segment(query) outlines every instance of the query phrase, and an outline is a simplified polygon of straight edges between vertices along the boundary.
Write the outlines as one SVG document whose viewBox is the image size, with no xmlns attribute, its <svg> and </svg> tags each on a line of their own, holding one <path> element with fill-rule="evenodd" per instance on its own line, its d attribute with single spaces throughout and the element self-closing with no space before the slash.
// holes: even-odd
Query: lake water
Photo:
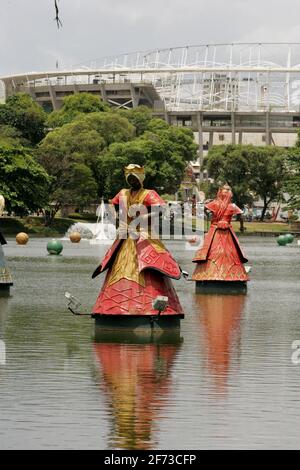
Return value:
<svg viewBox="0 0 300 470">
<path fill-rule="evenodd" d="M 252 266 L 251 279 L 246 296 L 232 296 L 196 295 L 194 282 L 174 281 L 186 315 L 179 335 L 157 338 L 152 341 L 127 337 L 95 337 L 93 320 L 88 317 L 74 317 L 67 310 L 63 292 L 69 291 L 79 298 L 86 312 L 90 312 L 104 277 L 91 280 L 91 274 L 106 249 L 100 246 L 90 246 L 86 241 L 77 246 L 65 241 L 62 257 L 46 256 L 47 239 L 32 239 L 26 247 L 18 246 L 10 239 L 5 252 L 15 283 L 9 299 L 0 298 L 0 449 L 80 448 L 87 449 L 131 449 L 300 448 L 300 365 L 292 364 L 292 342 L 300 339 L 300 247 L 295 244 L 285 247 L 277 246 L 275 238 L 244 237 L 241 241 Z M 182 242 L 171 242 L 167 245 L 185 270 L 192 272 L 192 251 L 184 251 Z"/>
</svg>

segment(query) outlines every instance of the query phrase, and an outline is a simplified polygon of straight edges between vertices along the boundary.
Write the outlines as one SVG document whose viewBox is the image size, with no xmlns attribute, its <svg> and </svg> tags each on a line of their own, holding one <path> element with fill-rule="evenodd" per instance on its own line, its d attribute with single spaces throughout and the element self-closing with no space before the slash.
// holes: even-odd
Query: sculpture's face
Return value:
<svg viewBox="0 0 300 470">
<path fill-rule="evenodd" d="M 140 188 L 141 186 L 140 181 L 134 175 L 130 174 L 127 179 L 128 184 L 135 190 Z"/>
<path fill-rule="evenodd" d="M 223 200 L 227 199 L 229 195 L 230 192 L 231 194 L 231 191 L 229 189 L 225 188 L 221 188 L 220 193 L 220 198 Z"/>
</svg>

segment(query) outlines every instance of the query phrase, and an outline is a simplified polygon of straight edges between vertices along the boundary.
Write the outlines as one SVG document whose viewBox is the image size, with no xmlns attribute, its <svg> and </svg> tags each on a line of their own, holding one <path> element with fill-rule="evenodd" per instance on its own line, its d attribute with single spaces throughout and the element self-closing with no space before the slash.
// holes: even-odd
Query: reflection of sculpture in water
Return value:
<svg viewBox="0 0 300 470">
<path fill-rule="evenodd" d="M 171 385 L 170 370 L 179 348 L 179 344 L 156 344 L 152 342 L 148 344 L 106 343 L 95 343 L 94 346 L 96 358 L 101 368 L 106 389 L 110 397 L 114 426 L 112 431 L 108 448 L 114 448 L 134 450 L 139 449 L 149 449 L 153 448 L 152 434 L 155 420 L 159 419 L 159 414 L 170 391 Z"/>
<path fill-rule="evenodd" d="M 249 280 L 244 264 L 248 261 L 245 257 L 242 251 L 237 238 L 232 228 L 231 221 L 232 217 L 242 213 L 241 209 L 231 202 L 232 194 L 230 187 L 226 185 L 219 189 L 216 199 L 204 205 L 206 210 L 212 212 L 212 219 L 210 228 L 205 238 L 203 247 L 197 252 L 193 260 L 197 265 L 192 277 L 194 281 L 207 283 L 216 282 L 221 282 L 225 284 L 229 282 L 234 283 L 244 283 Z"/>
<path fill-rule="evenodd" d="M 245 296 L 241 295 L 203 295 L 196 297 L 196 301 L 199 308 L 199 317 L 203 338 L 204 356 L 206 359 L 206 365 L 209 372 L 213 378 L 218 391 L 222 392 L 226 391 L 227 385 L 227 381 L 233 357 L 238 354 L 240 338 L 240 323 L 243 312 L 245 301 Z"/>
<path fill-rule="evenodd" d="M 6 362 L 6 349 L 4 337 L 5 331 L 5 324 L 8 312 L 8 299 L 6 298 L 0 297 L 0 366 L 5 366 Z"/>
</svg>

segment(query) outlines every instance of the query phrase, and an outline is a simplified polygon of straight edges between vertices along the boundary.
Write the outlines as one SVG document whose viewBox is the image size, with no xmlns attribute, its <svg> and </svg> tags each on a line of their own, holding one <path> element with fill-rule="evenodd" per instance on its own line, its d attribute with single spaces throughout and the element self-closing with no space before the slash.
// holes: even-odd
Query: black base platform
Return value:
<svg viewBox="0 0 300 470">
<path fill-rule="evenodd" d="M 234 294 L 245 294 L 247 291 L 247 282 L 241 281 L 196 281 L 196 294 L 229 294 L 227 295 Z"/>
<path fill-rule="evenodd" d="M 92 314 L 92 316 L 95 320 L 95 327 L 98 329 L 110 331 L 127 331 L 142 332 L 146 331 L 151 332 L 155 331 L 160 332 L 180 329 L 180 321 L 185 315 L 159 315 L 155 316 L 147 315 L 110 315 Z"/>
<path fill-rule="evenodd" d="M 14 285 L 13 284 L 12 282 L 10 283 L 0 283 L 0 296 L 9 296 L 10 294 L 10 287 Z"/>
<path fill-rule="evenodd" d="M 110 343 L 143 344 L 178 344 L 183 342 L 183 339 L 180 335 L 180 329 L 178 328 L 164 330 L 152 329 L 141 329 L 133 330 L 122 328 L 124 329 L 117 329 L 111 330 L 100 327 L 96 323 L 94 339 L 96 343 Z"/>
</svg>

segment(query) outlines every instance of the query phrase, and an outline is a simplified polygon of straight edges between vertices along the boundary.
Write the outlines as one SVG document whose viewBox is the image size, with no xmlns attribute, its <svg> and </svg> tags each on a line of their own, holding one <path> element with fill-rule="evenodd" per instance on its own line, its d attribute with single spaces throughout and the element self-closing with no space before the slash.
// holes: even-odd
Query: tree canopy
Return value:
<svg viewBox="0 0 300 470">
<path fill-rule="evenodd" d="M 0 141 L 0 192 L 5 197 L 7 210 L 12 211 L 20 215 L 26 214 L 31 211 L 36 211 L 41 209 L 47 205 L 49 198 L 48 190 L 50 179 L 45 170 L 42 166 L 38 164 L 28 150 L 23 147 L 6 143 Z"/>
<path fill-rule="evenodd" d="M 88 93 L 77 93 L 65 98 L 61 109 L 48 114 L 24 92 L 9 97 L 5 105 L 0 105 L 1 186 L 7 200 L 9 210 L 24 212 L 45 208 L 48 224 L 63 204 L 71 203 L 83 208 L 103 196 L 109 198 L 126 184 L 123 172 L 124 167 L 130 163 L 138 163 L 145 166 L 147 177 L 145 185 L 161 192 L 175 193 L 180 185 L 187 162 L 196 158 L 197 149 L 192 130 L 169 126 L 165 121 L 152 117 L 152 111 L 144 106 L 128 110 L 113 109 L 98 97 Z M 12 185 L 15 177 L 16 184 Z"/>
<path fill-rule="evenodd" d="M 98 176 L 97 170 L 98 166 L 97 161 L 101 152 L 105 146 L 105 141 L 99 133 L 88 125 L 84 120 L 77 120 L 69 124 L 67 124 L 48 133 L 44 140 L 39 145 L 36 152 L 37 158 L 40 163 L 51 177 L 51 182 L 49 188 L 49 193 L 51 200 L 55 202 L 48 214 L 48 223 L 51 224 L 53 218 L 62 205 L 70 203 L 75 204 L 82 208 L 97 199 L 98 191 L 98 186 L 97 182 Z"/>
<path fill-rule="evenodd" d="M 71 122 L 75 119 L 85 114 L 97 112 L 109 111 L 110 109 L 109 105 L 105 103 L 98 97 L 89 93 L 77 93 L 65 97 L 63 101 L 63 105 L 61 109 L 53 111 L 50 113 L 47 119 L 47 128 L 55 128 Z"/>
<path fill-rule="evenodd" d="M 152 111 L 146 106 L 138 106 L 140 107 L 124 110 L 120 110 L 119 113 L 124 117 L 135 127 L 136 131 L 136 135 L 139 136 L 143 134 L 147 129 L 150 121 L 152 118 Z"/>
<path fill-rule="evenodd" d="M 289 196 L 289 199 L 287 203 L 290 209 L 300 209 L 300 130 L 298 136 L 295 147 L 291 148 L 287 150 L 286 162 L 286 176 L 283 185 L 284 189 Z"/>
<path fill-rule="evenodd" d="M 9 97 L 8 98 L 5 104 L 0 104 L 0 125 L 8 125 L 18 130 L 23 138 L 27 140 L 30 144 L 35 145 L 45 136 L 45 128 L 46 114 L 40 105 L 34 102 L 30 95 L 23 93 L 18 93 Z"/>
<path fill-rule="evenodd" d="M 115 143 L 109 146 L 100 161 L 101 172 L 103 176 L 103 182 L 101 190 L 101 194 L 106 197 L 110 197 L 126 184 L 124 179 L 123 170 L 124 166 L 134 162 L 145 167 L 146 172 L 145 187 L 155 188 L 158 192 L 172 193 L 176 192 L 182 180 L 187 161 L 196 159 L 196 154 L 197 146 L 194 141 L 192 132 L 184 129 L 172 128 L 167 125 L 167 128 L 159 129 L 155 133 L 147 131 L 137 138 L 125 143 Z"/>
<path fill-rule="evenodd" d="M 209 173 L 210 177 L 214 178 L 216 185 L 224 183 L 228 183 L 232 188 L 235 201 L 242 209 L 246 204 L 250 204 L 259 197 L 263 200 L 263 208 L 261 218 L 262 221 L 271 202 L 278 201 L 282 198 L 283 190 L 283 182 L 286 171 L 285 168 L 285 150 L 281 148 L 272 146 L 256 147 L 252 145 L 224 145 L 220 146 L 214 146 L 209 152 L 205 160 L 205 166 Z"/>
<path fill-rule="evenodd" d="M 57 209 L 64 203 L 79 201 L 79 197 L 76 191 L 80 174 L 77 172 L 77 184 L 70 187 L 70 179 L 75 177 L 73 170 L 74 166 L 80 165 L 83 181 L 87 178 L 86 190 L 81 187 L 82 197 L 86 204 L 103 196 L 109 198 L 122 187 L 126 184 L 123 173 L 123 167 L 133 162 L 146 166 L 147 179 L 145 183 L 165 192 L 175 192 L 180 184 L 187 161 L 195 159 L 197 147 L 194 141 L 193 133 L 186 129 L 173 128 L 160 119 L 152 119 L 148 108 L 143 107 L 128 111 L 105 110 L 94 112 L 92 107 L 86 109 L 86 113 L 78 112 L 78 102 L 73 102 L 69 108 L 70 100 L 67 100 L 66 106 L 74 112 L 71 123 L 65 124 L 50 131 L 39 145 L 37 151 L 38 160 L 44 167 L 52 178 L 50 189 L 51 198 L 57 202 Z M 70 200 L 73 192 L 73 201 Z"/>
<path fill-rule="evenodd" d="M 182 127 L 171 126 L 163 120 L 152 116 L 152 111 L 144 106 L 128 110 L 112 109 L 98 97 L 89 93 L 79 93 L 66 97 L 60 110 L 54 111 L 47 116 L 43 109 L 24 93 L 17 93 L 0 106 L 0 185 L 8 203 L 9 210 L 22 212 L 45 208 L 49 214 L 48 223 L 63 204 L 72 203 L 83 208 L 101 197 L 110 198 L 126 184 L 122 168 L 130 163 L 137 163 L 146 167 L 145 185 L 160 192 L 172 194 L 178 190 L 187 164 L 197 158 L 197 147 L 192 130 Z M 274 146 L 257 147 L 250 145 L 222 145 L 211 148 L 205 160 L 205 166 L 214 182 L 209 189 L 212 195 L 219 183 L 229 183 L 233 190 L 235 202 L 242 207 L 261 197 L 264 204 L 262 219 L 271 202 L 281 200 L 284 191 L 290 193 L 289 207 L 300 207 L 300 138 L 295 148 L 287 150 Z"/>
</svg>

